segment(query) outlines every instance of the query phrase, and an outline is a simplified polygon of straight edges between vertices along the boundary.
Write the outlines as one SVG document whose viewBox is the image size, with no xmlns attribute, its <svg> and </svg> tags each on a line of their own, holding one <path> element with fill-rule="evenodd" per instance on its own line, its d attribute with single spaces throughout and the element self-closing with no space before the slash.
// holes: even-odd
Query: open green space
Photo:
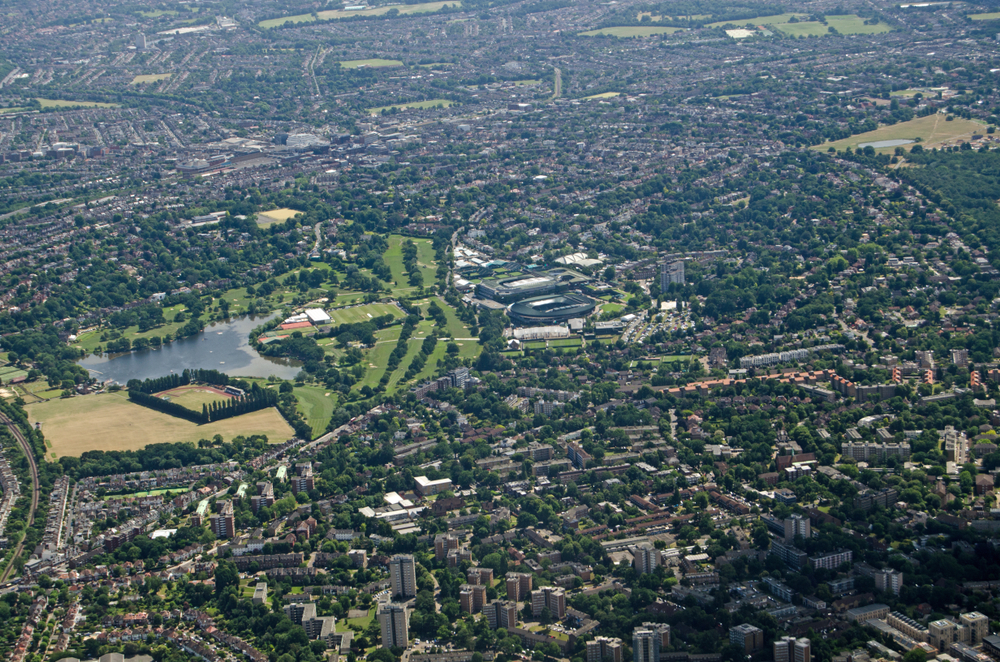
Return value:
<svg viewBox="0 0 1000 662">
<path fill-rule="evenodd" d="M 687 20 L 696 21 L 705 20 L 711 18 L 711 14 L 702 14 L 688 15 L 670 16 L 654 14 L 648 11 L 641 11 L 637 13 L 636 20 L 641 21 L 643 17 L 648 16 L 652 22 L 657 22 L 665 20 L 669 21 L 674 20 Z"/>
<path fill-rule="evenodd" d="M 408 239 L 412 240 L 417 248 L 417 265 L 422 274 L 425 287 L 432 286 L 435 280 L 436 268 L 432 239 L 412 238 L 399 235 L 390 235 L 388 242 L 390 246 L 382 258 L 390 270 L 394 283 L 390 285 L 395 295 L 410 296 L 418 289 L 409 285 L 409 280 L 403 264 L 402 244 Z"/>
<path fill-rule="evenodd" d="M 166 323 L 144 332 L 140 332 L 137 325 L 115 330 L 123 337 L 127 338 L 133 343 L 140 338 L 149 339 L 155 336 L 164 339 L 168 336 L 173 337 L 179 329 L 187 323 L 189 317 L 185 316 L 181 321 L 174 321 L 178 313 L 187 311 L 182 303 L 162 309 Z M 95 329 L 79 333 L 75 346 L 89 353 L 95 352 L 97 347 L 106 345 L 109 340 L 113 340 L 111 329 Z M 232 310 L 237 310 L 234 305 Z"/>
<path fill-rule="evenodd" d="M 185 488 L 179 487 L 166 488 L 123 494 L 117 494 L 107 495 L 101 500 L 140 498 L 165 494 L 170 493 L 180 493 L 186 491 Z"/>
<path fill-rule="evenodd" d="M 58 100 L 37 98 L 42 108 L 74 108 L 78 107 L 83 108 L 114 108 L 119 107 L 119 104 L 84 101 Z"/>
<path fill-rule="evenodd" d="M 403 317 L 403 313 L 396 305 L 389 303 L 373 303 L 349 308 L 333 309 L 327 311 L 334 325 L 349 324 L 369 321 L 375 318 L 387 315 L 392 315 L 398 318 Z"/>
<path fill-rule="evenodd" d="M 146 11 L 142 11 L 136 12 L 140 15 L 146 18 L 155 18 L 163 16 L 176 16 L 180 13 L 175 10 L 170 10 L 156 9 L 158 10 Z"/>
<path fill-rule="evenodd" d="M 583 100 L 596 100 L 614 98 L 620 96 L 621 92 L 606 92 L 597 94 L 581 98 Z"/>
<path fill-rule="evenodd" d="M 209 405 L 213 403 L 229 400 L 230 396 L 220 394 L 213 389 L 198 385 L 188 385 L 157 394 L 157 396 L 196 412 L 202 411 L 203 405 Z"/>
<path fill-rule="evenodd" d="M 980 13 L 968 15 L 969 19 L 977 21 L 984 21 L 995 20 L 1000 19 L 1000 12 L 989 12 L 987 13 Z"/>
<path fill-rule="evenodd" d="M 43 433 L 56 456 L 78 456 L 87 450 L 136 450 L 153 443 L 174 442 L 196 442 L 202 439 L 212 439 L 217 433 L 227 440 L 237 436 L 266 435 L 271 443 L 282 443 L 294 436 L 294 432 L 276 409 L 271 408 L 203 425 L 199 425 L 130 402 L 125 392 L 115 392 L 53 400 L 27 405 L 26 409 L 31 423 L 41 423 Z"/>
<path fill-rule="evenodd" d="M 841 152 L 847 148 L 856 149 L 862 144 L 892 140 L 921 140 L 919 142 L 901 146 L 908 151 L 916 144 L 920 144 L 926 149 L 938 148 L 971 139 L 973 134 L 985 132 L 987 126 L 980 122 L 956 117 L 948 122 L 945 115 L 938 113 L 891 125 L 884 126 L 872 131 L 857 135 L 837 141 L 824 143 L 813 147 L 814 150 L 825 151 L 832 147 Z M 893 153 L 896 146 L 876 148 L 878 152 Z"/>
<path fill-rule="evenodd" d="M 328 389 L 315 386 L 296 386 L 293 392 L 296 398 L 298 409 L 312 429 L 314 439 L 325 432 L 327 424 L 329 423 L 337 403 L 337 396 Z"/>
<path fill-rule="evenodd" d="M 756 17 L 745 19 L 736 19 L 726 20 L 708 24 L 704 27 L 713 28 L 720 28 L 729 25 L 734 25 L 738 27 L 742 27 L 748 24 L 755 26 L 764 25 L 786 24 L 792 17 L 799 18 L 808 17 L 808 14 L 796 13 L 784 13 L 782 14 Z"/>
<path fill-rule="evenodd" d="M 444 1 L 405 5 L 386 5 L 360 10 L 349 11 L 345 10 L 330 10 L 284 17 L 262 21 L 258 25 L 262 28 L 271 28 L 283 25 L 287 23 L 304 23 L 319 20 L 337 20 L 360 16 L 379 16 L 394 11 L 401 15 L 437 12 L 446 7 L 461 7 L 461 1 Z"/>
<path fill-rule="evenodd" d="M 445 99 L 433 99 L 431 100 L 421 101 L 384 106 L 367 109 L 371 115 L 378 115 L 383 111 L 387 111 L 395 108 L 401 110 L 413 109 L 446 108 L 450 107 L 455 102 Z"/>
<path fill-rule="evenodd" d="M 156 82 L 170 78 L 174 74 L 170 73 L 165 73 L 161 74 L 136 75 L 130 84 L 131 85 L 135 85 Z"/>
<path fill-rule="evenodd" d="M 658 26 L 613 26 L 615 27 L 602 28 L 579 33 L 579 36 L 611 36 L 621 38 L 626 38 L 647 37 L 675 33 L 683 28 Z"/>
<path fill-rule="evenodd" d="M 804 21 L 796 23 L 773 24 L 774 28 L 789 36 L 795 37 L 802 36 L 823 36 L 829 34 L 831 28 L 841 35 L 851 35 L 874 34 L 889 32 L 893 29 L 885 23 L 879 23 L 872 25 L 865 23 L 865 19 L 855 15 L 833 15 L 825 17 L 826 25 L 815 21 Z"/>
<path fill-rule="evenodd" d="M 340 62 L 341 67 L 347 69 L 352 69 L 364 67 L 373 68 L 382 68 L 403 66 L 403 62 L 399 60 L 395 60 L 376 58 L 369 58 L 371 59 L 349 60 Z"/>
<path fill-rule="evenodd" d="M 0 114 L 9 113 L 22 112 L 28 109 L 21 107 L 9 107 L 7 108 L 0 108 Z"/>
</svg>

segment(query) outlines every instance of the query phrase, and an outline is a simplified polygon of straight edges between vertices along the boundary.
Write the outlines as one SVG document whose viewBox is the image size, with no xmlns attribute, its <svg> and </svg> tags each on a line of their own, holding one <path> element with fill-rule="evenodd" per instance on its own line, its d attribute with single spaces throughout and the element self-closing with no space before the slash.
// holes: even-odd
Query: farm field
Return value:
<svg viewBox="0 0 1000 662">
<path fill-rule="evenodd" d="M 734 25 L 741 27 L 750 24 L 755 26 L 762 25 L 767 25 L 786 24 L 793 17 L 799 18 L 808 17 L 808 14 L 794 13 L 784 13 L 782 14 L 756 17 L 745 19 L 738 19 L 726 20 L 708 24 L 704 27 L 713 28 L 719 28 L 728 25 Z"/>
<path fill-rule="evenodd" d="M 443 99 L 434 99 L 430 100 L 406 103 L 377 107 L 368 109 L 368 112 L 373 115 L 378 115 L 383 111 L 387 111 L 393 108 L 401 110 L 414 109 L 425 109 L 439 107 L 447 108 L 454 104 L 454 101 Z"/>
<path fill-rule="evenodd" d="M 160 74 L 139 75 L 135 76 L 130 85 L 135 85 L 156 82 L 170 78 L 174 74 L 170 73 L 166 73 Z"/>
<path fill-rule="evenodd" d="M 374 318 L 390 314 L 398 318 L 403 317 L 402 311 L 396 306 L 390 303 L 373 303 L 349 308 L 328 310 L 334 325 L 364 322 L 369 321 Z"/>
<path fill-rule="evenodd" d="M 893 29 L 885 23 L 880 23 L 873 25 L 866 25 L 864 19 L 856 15 L 835 15 L 826 17 L 827 25 L 815 21 L 809 22 L 774 24 L 772 27 L 789 36 L 795 37 L 802 36 L 823 36 L 829 34 L 829 28 L 833 28 L 842 35 L 875 34 L 889 32 Z"/>
<path fill-rule="evenodd" d="M 293 392 L 296 398 L 298 409 L 312 429 L 312 437 L 316 438 L 324 433 L 333 413 L 337 403 L 337 395 L 324 388 L 312 386 L 296 386 Z"/>
<path fill-rule="evenodd" d="M 315 16 L 311 14 L 303 14 L 266 20 L 257 24 L 262 28 L 272 28 L 288 23 L 298 23 L 311 22 L 317 20 L 337 20 L 357 16 L 378 16 L 395 10 L 402 15 L 437 12 L 448 6 L 460 7 L 462 2 L 454 1 L 452 2 L 431 2 L 409 5 L 387 5 L 358 11 L 330 10 L 318 12 Z"/>
<path fill-rule="evenodd" d="M 152 443 L 171 442 L 196 442 L 201 439 L 211 439 L 217 434 L 228 440 L 240 435 L 266 435 L 271 443 L 281 443 L 294 436 L 294 432 L 274 407 L 204 425 L 199 425 L 131 403 L 124 392 L 117 392 L 52 400 L 42 403 L 27 405 L 26 410 L 32 423 L 40 422 L 45 436 L 56 456 L 78 456 L 87 450 L 137 450 Z"/>
<path fill-rule="evenodd" d="M 155 394 L 156 396 L 170 401 L 193 411 L 200 412 L 203 405 L 209 405 L 214 402 L 228 401 L 232 397 L 225 394 L 218 389 L 201 385 L 188 385 Z"/>
<path fill-rule="evenodd" d="M 919 137 L 925 150 L 956 143 L 961 140 L 969 140 L 974 133 L 985 131 L 985 125 L 976 121 L 957 118 L 949 122 L 943 114 L 935 114 L 888 126 L 883 126 L 873 131 L 853 136 L 838 141 L 823 143 L 812 148 L 821 151 L 827 151 L 831 146 L 840 152 L 848 147 L 855 149 L 860 145 L 868 143 L 895 140 L 914 140 Z M 894 145 L 878 148 L 876 152 L 891 153 L 896 149 Z M 908 152 L 916 143 L 901 145 Z"/>
<path fill-rule="evenodd" d="M 10 383 L 10 381 L 19 377 L 27 377 L 27 371 L 13 366 L 0 367 L 0 382 L 5 383 Z"/>
<path fill-rule="evenodd" d="M 683 28 L 652 26 L 616 26 L 614 27 L 602 28 L 579 33 L 579 36 L 612 36 L 620 38 L 624 38 L 647 37 L 675 33 Z"/>
<path fill-rule="evenodd" d="M 342 68 L 349 69 L 353 69 L 363 67 L 377 68 L 396 67 L 403 66 L 403 62 L 399 60 L 393 60 L 377 58 L 368 59 L 341 61 L 340 64 Z"/>
<path fill-rule="evenodd" d="M 62 107 L 99 108 L 114 108 L 119 107 L 119 104 L 95 102 L 83 101 L 57 100 L 37 98 L 42 108 Z"/>
<path fill-rule="evenodd" d="M 280 208 L 280 209 L 258 212 L 258 218 L 257 222 L 259 226 L 266 226 L 275 223 L 283 222 L 303 212 L 287 208 Z"/>
</svg>

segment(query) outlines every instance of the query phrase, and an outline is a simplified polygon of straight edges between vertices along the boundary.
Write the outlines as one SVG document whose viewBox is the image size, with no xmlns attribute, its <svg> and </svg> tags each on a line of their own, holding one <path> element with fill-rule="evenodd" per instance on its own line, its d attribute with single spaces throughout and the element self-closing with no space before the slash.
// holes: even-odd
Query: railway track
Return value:
<svg viewBox="0 0 1000 662">
<path fill-rule="evenodd" d="M 23 452 L 28 460 L 31 472 L 32 490 L 31 504 L 26 528 L 30 528 L 34 523 L 35 516 L 39 499 L 39 482 L 37 464 L 31 446 L 17 425 L 4 414 L 0 414 L 0 423 L 8 428 L 21 447 Z M 15 566 L 16 561 L 23 551 L 23 538 L 16 548 L 10 562 L 0 578 L 0 583 L 6 582 Z"/>
</svg>

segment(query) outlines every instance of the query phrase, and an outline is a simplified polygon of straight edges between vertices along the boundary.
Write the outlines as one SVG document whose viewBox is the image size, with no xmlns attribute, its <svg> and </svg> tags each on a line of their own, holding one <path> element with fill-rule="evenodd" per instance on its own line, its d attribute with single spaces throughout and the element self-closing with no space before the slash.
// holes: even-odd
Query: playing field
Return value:
<svg viewBox="0 0 1000 662">
<path fill-rule="evenodd" d="M 293 392 L 297 401 L 297 408 L 312 428 L 312 437 L 316 438 L 324 433 L 333 413 L 338 400 L 336 394 L 326 389 L 309 386 L 295 387 Z"/>
<path fill-rule="evenodd" d="M 395 10 L 401 15 L 436 12 L 446 7 L 461 7 L 461 2 L 453 1 L 451 2 L 432 2 L 408 5 L 385 5 L 373 8 L 355 11 L 335 10 L 322 11 L 315 14 L 303 14 L 262 21 L 258 25 L 263 28 L 272 28 L 288 23 L 296 23 L 311 22 L 317 20 L 336 20 L 358 16 L 378 16 Z"/>
<path fill-rule="evenodd" d="M 43 432 L 56 456 L 77 456 L 88 450 L 136 450 L 152 443 L 169 442 L 196 442 L 202 439 L 212 439 L 217 433 L 227 440 L 239 435 L 265 434 L 271 443 L 282 443 L 294 436 L 294 432 L 274 407 L 204 425 L 200 425 L 137 405 L 129 401 L 126 393 L 119 392 L 60 399 L 25 406 L 31 423 L 41 422 Z"/>
<path fill-rule="evenodd" d="M 377 58 L 354 60 L 340 61 L 341 68 L 352 69 L 364 67 L 373 68 L 383 68 L 403 66 L 403 62 L 399 60 L 393 60 Z"/>
<path fill-rule="evenodd" d="M 713 28 L 718 28 L 727 25 L 735 25 L 741 27 L 750 24 L 755 26 L 766 25 L 785 24 L 793 17 L 799 18 L 808 17 L 808 15 L 799 13 L 785 13 L 783 14 L 756 17 L 747 19 L 738 19 L 726 20 L 708 24 L 704 27 Z"/>
<path fill-rule="evenodd" d="M 925 150 L 954 144 L 971 139 L 973 133 L 985 132 L 986 125 L 979 122 L 955 117 L 952 121 L 946 121 L 945 115 L 935 114 L 888 126 L 883 126 L 873 131 L 849 137 L 838 141 L 825 143 L 812 147 L 816 150 L 827 151 L 831 146 L 840 152 L 848 147 L 856 150 L 860 144 L 896 140 L 914 140 L 919 137 Z M 877 152 L 892 153 L 896 145 L 875 148 Z M 918 142 L 901 145 L 907 152 Z"/>
<path fill-rule="evenodd" d="M 201 412 L 204 405 L 227 400 L 232 398 L 220 389 L 201 385 L 189 385 L 156 394 L 156 396 L 173 402 L 193 411 Z"/>
<path fill-rule="evenodd" d="M 889 32 L 893 29 L 885 23 L 879 23 L 872 25 L 866 25 L 864 19 L 856 15 L 835 15 L 826 17 L 827 24 L 807 21 L 792 23 L 773 24 L 772 27 L 789 36 L 795 37 L 802 36 L 822 36 L 830 34 L 830 27 L 842 35 L 851 35 L 874 34 Z"/>
<path fill-rule="evenodd" d="M 1000 19 L 1000 12 L 992 12 L 988 13 L 981 13 L 968 15 L 968 19 L 979 21 L 984 21 Z"/>
<path fill-rule="evenodd" d="M 130 84 L 133 85 L 156 82 L 171 78 L 173 73 L 165 73 L 163 74 L 136 75 Z"/>
<path fill-rule="evenodd" d="M 624 38 L 647 37 L 666 34 L 671 34 L 680 30 L 682 28 L 670 27 L 644 26 L 616 26 L 614 27 L 602 28 L 579 33 L 579 36 L 612 36 L 620 38 Z"/>
<path fill-rule="evenodd" d="M 115 108 L 120 106 L 118 104 L 94 102 L 82 101 L 58 100 L 36 98 L 42 108 L 61 107 L 101 108 Z"/>
<path fill-rule="evenodd" d="M 264 226 L 285 221 L 303 212 L 287 208 L 280 208 L 280 209 L 258 212 L 257 222 L 259 226 Z"/>
<path fill-rule="evenodd" d="M 614 98 L 620 96 L 621 92 L 606 92 L 604 93 L 596 94 L 591 96 L 583 97 L 582 100 L 596 100 Z"/>
<path fill-rule="evenodd" d="M 446 108 L 451 106 L 454 102 L 450 100 L 442 99 L 435 99 L 431 100 L 421 101 L 371 108 L 367 111 L 373 115 L 378 115 L 384 110 L 388 110 L 395 108 L 400 110 L 413 109 L 424 109 L 440 107 Z"/>
<path fill-rule="evenodd" d="M 328 310 L 334 325 L 357 323 L 370 321 L 374 318 L 390 314 L 398 318 L 403 317 L 403 313 L 398 307 L 393 304 L 387 303 L 375 303 L 348 308 Z"/>
</svg>

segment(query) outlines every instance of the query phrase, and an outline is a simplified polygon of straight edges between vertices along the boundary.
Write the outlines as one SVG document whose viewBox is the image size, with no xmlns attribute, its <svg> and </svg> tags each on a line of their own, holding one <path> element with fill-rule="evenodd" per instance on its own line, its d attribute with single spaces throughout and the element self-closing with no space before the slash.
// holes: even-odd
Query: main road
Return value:
<svg viewBox="0 0 1000 662">
<path fill-rule="evenodd" d="M 29 463 L 32 483 L 32 496 L 25 534 L 33 526 L 39 499 L 39 482 L 37 466 L 32 447 L 18 426 L 4 414 L 0 413 L 0 423 L 8 428 L 21 447 L 23 452 Z M 6 582 L 14 567 L 17 559 L 22 552 L 24 543 L 22 538 L 2 576 L 0 576 L 0 583 Z"/>
</svg>

